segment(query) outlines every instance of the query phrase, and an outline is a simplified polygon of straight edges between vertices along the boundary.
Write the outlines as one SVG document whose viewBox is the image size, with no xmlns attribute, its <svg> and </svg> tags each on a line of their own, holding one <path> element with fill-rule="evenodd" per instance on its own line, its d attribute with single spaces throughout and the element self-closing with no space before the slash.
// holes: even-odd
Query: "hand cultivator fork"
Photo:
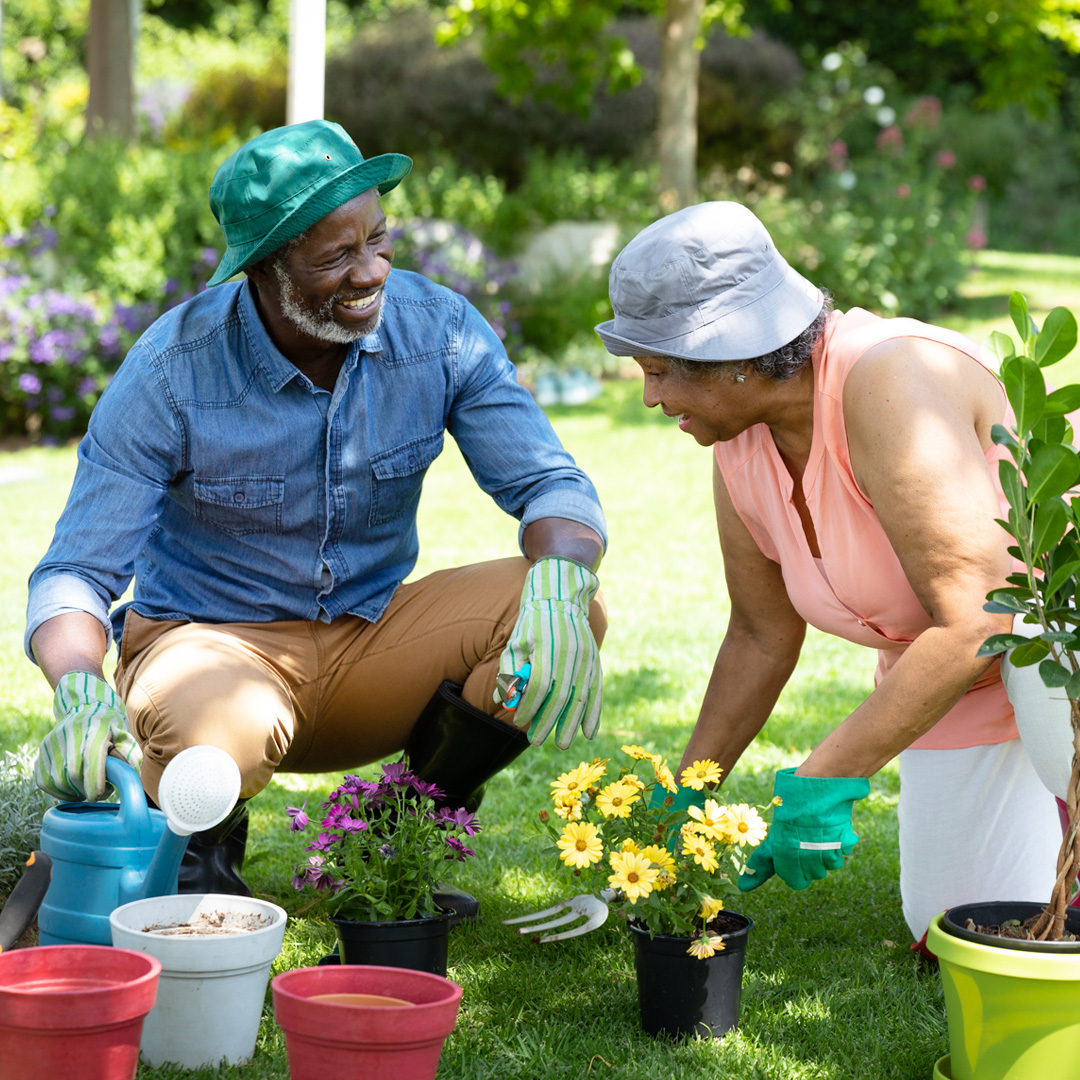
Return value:
<svg viewBox="0 0 1080 1080">
<path fill-rule="evenodd" d="M 553 934 L 548 934 L 540 939 L 541 943 L 555 942 L 579 936 L 597 928 L 605 922 L 609 913 L 608 902 L 616 896 L 616 890 L 604 889 L 598 895 L 580 894 L 546 909 L 502 921 L 505 925 L 522 924 L 518 929 L 519 934 L 532 934 L 566 925 L 583 916 L 586 920 L 568 930 Z M 557 916 L 540 922 L 550 916 Z"/>
</svg>

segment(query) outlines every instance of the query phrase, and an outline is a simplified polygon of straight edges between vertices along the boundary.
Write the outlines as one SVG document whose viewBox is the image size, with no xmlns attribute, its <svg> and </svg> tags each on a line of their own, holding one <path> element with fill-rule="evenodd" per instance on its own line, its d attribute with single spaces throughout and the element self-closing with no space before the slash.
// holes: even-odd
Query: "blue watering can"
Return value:
<svg viewBox="0 0 1080 1080">
<path fill-rule="evenodd" d="M 185 749 L 165 765 L 157 793 L 162 810 L 149 808 L 136 770 L 117 757 L 107 757 L 106 776 L 118 793 L 119 802 L 63 802 L 45 812 L 40 835 L 40 849 L 52 858 L 52 879 L 38 915 L 40 945 L 81 944 L 112 945 L 109 915 L 120 906 L 136 900 L 176 893 L 179 867 L 191 833 L 206 830 L 224 819 L 235 804 L 242 780 L 235 762 L 224 750 L 203 744 Z"/>
</svg>

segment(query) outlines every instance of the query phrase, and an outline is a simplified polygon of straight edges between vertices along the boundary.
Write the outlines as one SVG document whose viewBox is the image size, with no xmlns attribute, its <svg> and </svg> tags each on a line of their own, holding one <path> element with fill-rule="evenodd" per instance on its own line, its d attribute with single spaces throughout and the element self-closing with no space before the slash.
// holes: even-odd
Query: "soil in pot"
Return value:
<svg viewBox="0 0 1080 1080">
<path fill-rule="evenodd" d="M 148 925 L 142 928 L 143 932 L 162 936 L 179 937 L 202 937 L 225 936 L 247 933 L 269 926 L 272 920 L 268 917 L 259 914 L 229 911 L 201 912 L 190 921 Z"/>
<path fill-rule="evenodd" d="M 981 944 L 1021 950 L 1055 952 L 1080 952 L 1080 908 L 1067 908 L 1064 934 L 1060 941 L 1035 940 L 1030 931 L 1043 912 L 1045 904 L 1026 901 L 997 901 L 985 903 L 959 905 L 946 911 L 943 918 L 943 928 L 953 935 Z"/>
</svg>

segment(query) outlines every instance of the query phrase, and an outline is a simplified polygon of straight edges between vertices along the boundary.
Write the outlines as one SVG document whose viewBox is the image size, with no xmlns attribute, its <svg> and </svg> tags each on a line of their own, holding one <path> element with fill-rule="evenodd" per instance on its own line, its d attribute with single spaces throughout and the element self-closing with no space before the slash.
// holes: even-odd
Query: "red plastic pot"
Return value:
<svg viewBox="0 0 1080 1080">
<path fill-rule="evenodd" d="M 130 950 L 91 945 L 62 945 L 23 949 L 0 954 L 0 1080 L 131 1080 L 135 1076 L 144 1019 L 155 1003 L 161 966 L 155 958 Z"/>
<path fill-rule="evenodd" d="M 291 1080 L 325 1080 L 329 1076 L 363 1076 L 365 1080 L 434 1080 L 444 1041 L 455 1026 L 463 988 L 443 976 L 402 968 L 343 964 L 303 968 L 281 973 L 271 980 L 275 1019 L 284 1032 Z M 408 1005 L 358 1005 L 317 999 L 320 995 L 367 994 L 403 999 Z"/>
</svg>

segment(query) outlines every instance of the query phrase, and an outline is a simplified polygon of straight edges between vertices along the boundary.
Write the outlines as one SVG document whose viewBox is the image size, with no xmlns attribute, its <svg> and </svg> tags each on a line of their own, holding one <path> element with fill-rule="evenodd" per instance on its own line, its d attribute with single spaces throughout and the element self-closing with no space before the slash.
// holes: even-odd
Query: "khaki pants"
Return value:
<svg viewBox="0 0 1080 1080">
<path fill-rule="evenodd" d="M 125 624 L 115 682 L 144 755 L 141 776 L 146 791 L 155 800 L 163 766 L 188 745 L 211 744 L 226 750 L 238 764 L 242 777 L 241 798 L 251 798 L 268 784 L 274 772 L 341 772 L 400 753 L 420 713 L 445 679 L 462 685 L 466 702 L 509 723 L 513 715 L 493 702 L 499 658 L 516 620 L 528 560 L 513 558 L 440 571 L 399 587 L 382 618 L 374 624 L 355 616 L 342 616 L 330 623 L 310 621 L 210 624 L 150 620 L 130 611 Z M 598 595 L 590 611 L 590 624 L 599 645 L 607 628 L 603 600 Z"/>
</svg>

